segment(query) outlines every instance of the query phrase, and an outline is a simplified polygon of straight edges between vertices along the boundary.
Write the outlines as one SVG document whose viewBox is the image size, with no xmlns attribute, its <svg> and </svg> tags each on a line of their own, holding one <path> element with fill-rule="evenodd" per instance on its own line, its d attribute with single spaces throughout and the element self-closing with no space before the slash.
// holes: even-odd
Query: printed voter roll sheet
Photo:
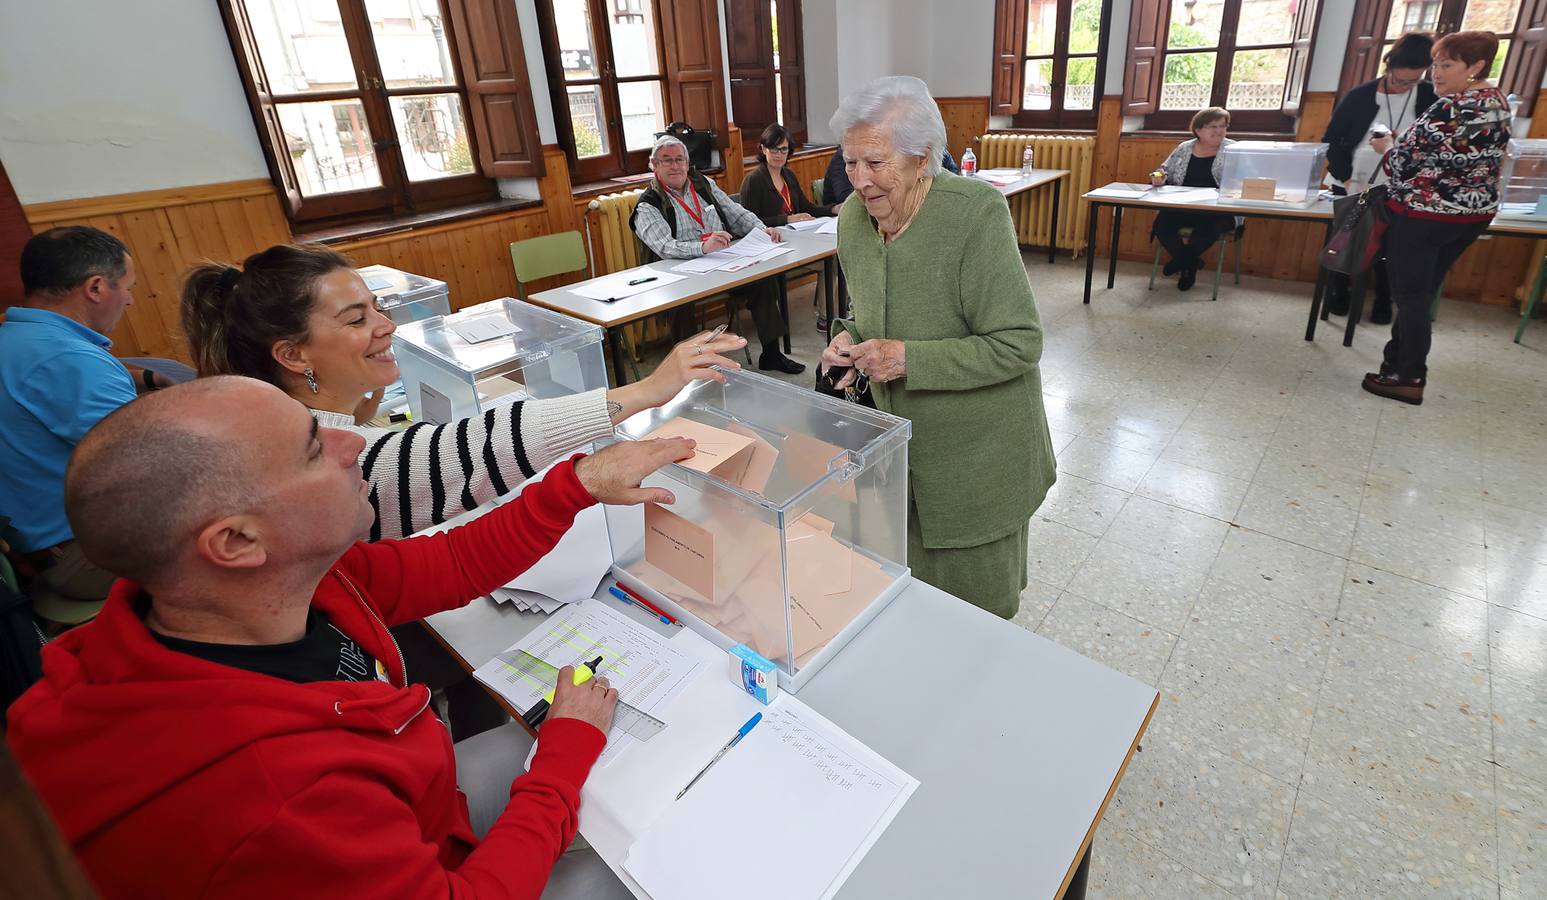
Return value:
<svg viewBox="0 0 1547 900">
<path fill-rule="evenodd" d="M 919 785 L 917 780 L 790 695 L 783 695 L 764 712 L 764 718 L 691 789 L 649 825 L 630 848 L 623 867 L 654 900 L 823 900 L 834 896 Z"/>
<path fill-rule="evenodd" d="M 581 283 L 570 288 L 572 292 L 586 298 L 604 302 L 619 300 L 665 286 L 683 280 L 686 276 L 652 268 L 637 268 Z M 630 282 L 643 282 L 638 284 L 630 284 Z"/>
<path fill-rule="evenodd" d="M 603 658 L 600 674 L 607 676 L 622 701 L 670 725 L 670 706 L 704 665 L 662 637 L 597 600 L 590 599 L 564 607 L 515 644 L 475 670 L 474 675 L 521 711 L 526 711 L 552 687 L 537 681 L 518 667 L 518 651 L 524 651 L 556 668 L 587 662 L 599 656 Z M 636 740 L 630 735 L 614 727 L 598 764 L 606 765 Z"/>
</svg>

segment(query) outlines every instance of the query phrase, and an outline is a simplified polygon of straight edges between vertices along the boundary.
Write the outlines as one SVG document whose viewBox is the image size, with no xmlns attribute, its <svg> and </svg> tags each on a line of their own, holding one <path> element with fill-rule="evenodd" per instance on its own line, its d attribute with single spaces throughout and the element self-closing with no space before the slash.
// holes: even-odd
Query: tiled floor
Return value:
<svg viewBox="0 0 1547 900">
<path fill-rule="evenodd" d="M 1363 394 L 1358 379 L 1376 365 L 1384 328 L 1362 327 L 1353 349 L 1340 346 L 1341 320 L 1303 342 L 1307 285 L 1251 279 L 1209 303 L 1206 285 L 1182 295 L 1169 284 L 1147 293 L 1141 266 L 1121 265 L 1117 287 L 1081 304 L 1082 263 L 1027 258 L 1046 333 L 1042 372 L 1061 475 L 1030 529 L 1032 575 L 1016 622 L 1160 688 L 1161 704 L 1095 839 L 1092 897 L 1481 897 L 1522 900 L 1547 896 L 1547 324 L 1533 323 L 1522 347 L 1510 343 L 1515 320 L 1508 310 L 1446 302 L 1437 324 L 1426 404 L 1418 409 Z M 812 362 L 819 342 L 804 292 L 795 294 L 796 357 Z"/>
</svg>

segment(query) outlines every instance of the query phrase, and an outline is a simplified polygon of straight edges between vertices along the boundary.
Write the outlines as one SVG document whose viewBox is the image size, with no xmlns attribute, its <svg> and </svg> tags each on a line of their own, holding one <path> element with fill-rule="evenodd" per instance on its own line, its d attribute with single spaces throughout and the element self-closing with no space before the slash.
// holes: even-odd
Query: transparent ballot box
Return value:
<svg viewBox="0 0 1547 900">
<path fill-rule="evenodd" d="M 1310 206 L 1317 201 L 1325 172 L 1326 144 L 1270 141 L 1238 141 L 1222 147 L 1224 157 L 1219 194 L 1222 200 L 1278 206 Z"/>
<path fill-rule="evenodd" d="M 671 505 L 606 507 L 616 577 L 724 648 L 745 643 L 780 666 L 779 687 L 794 692 L 910 582 L 906 550 L 909 421 L 875 410 L 837 400 L 751 372 L 726 371 L 727 384 L 697 381 L 664 407 L 639 413 L 617 427 L 620 440 L 683 435 L 698 441 L 694 457 L 651 475 L 643 484 L 668 488 L 677 500 Z"/>
<path fill-rule="evenodd" d="M 370 291 L 377 295 L 379 308 L 399 325 L 432 317 L 449 315 L 451 311 L 448 285 L 442 281 L 377 264 L 356 269 Z"/>
<path fill-rule="evenodd" d="M 602 348 L 602 328 L 507 297 L 470 307 L 453 314 L 400 325 L 394 336 L 394 348 L 413 419 L 441 424 L 477 414 L 497 405 L 529 397 L 538 399 L 565 396 L 608 386 Z"/>
<path fill-rule="evenodd" d="M 1496 217 L 1509 219 L 1547 221 L 1547 178 L 1547 139 L 1519 139 L 1509 141 L 1507 155 L 1500 178 L 1500 208 Z"/>
</svg>

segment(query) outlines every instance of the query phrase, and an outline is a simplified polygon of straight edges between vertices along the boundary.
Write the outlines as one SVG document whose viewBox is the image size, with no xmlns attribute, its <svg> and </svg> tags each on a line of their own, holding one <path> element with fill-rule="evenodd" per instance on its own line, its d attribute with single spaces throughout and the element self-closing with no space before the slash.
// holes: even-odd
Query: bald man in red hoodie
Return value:
<svg viewBox="0 0 1547 900">
<path fill-rule="evenodd" d="M 410 681 L 387 627 L 465 604 L 510 580 L 553 548 L 579 511 L 595 503 L 673 502 L 668 491 L 639 487 L 643 476 L 692 453 L 690 440 L 625 443 L 560 464 L 512 501 L 465 526 L 438 535 L 365 544 L 373 513 L 357 463 L 361 437 L 318 425 L 301 405 L 269 385 L 243 378 L 213 378 L 151 394 L 108 416 L 81 441 L 67 470 L 65 506 L 86 557 L 121 577 L 99 617 L 44 648 L 45 677 L 10 708 L 7 742 L 101 892 L 107 897 L 249 897 L 538 898 L 557 859 L 576 834 L 580 789 L 603 746 L 617 695 L 602 678 L 575 688 L 565 673 L 529 770 L 511 785 L 507 808 L 480 841 L 470 827 L 448 733 L 431 712 L 429 690 Z"/>
</svg>

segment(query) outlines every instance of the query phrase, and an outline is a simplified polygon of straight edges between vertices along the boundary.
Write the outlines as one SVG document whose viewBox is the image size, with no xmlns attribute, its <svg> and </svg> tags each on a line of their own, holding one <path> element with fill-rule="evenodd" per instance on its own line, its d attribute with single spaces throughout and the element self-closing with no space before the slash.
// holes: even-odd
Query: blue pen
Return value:
<svg viewBox="0 0 1547 900">
<path fill-rule="evenodd" d="M 613 585 L 608 588 L 609 593 L 629 605 L 638 605 L 628 595 L 617 586 Z M 664 623 L 671 624 L 671 620 L 666 616 L 651 612 L 655 615 Z"/>
<path fill-rule="evenodd" d="M 763 713 L 759 712 L 751 717 L 738 731 L 718 752 L 714 757 L 679 793 L 676 798 L 680 800 L 703 776 L 714 765 L 731 749 L 735 747 L 763 718 Z"/>
</svg>

